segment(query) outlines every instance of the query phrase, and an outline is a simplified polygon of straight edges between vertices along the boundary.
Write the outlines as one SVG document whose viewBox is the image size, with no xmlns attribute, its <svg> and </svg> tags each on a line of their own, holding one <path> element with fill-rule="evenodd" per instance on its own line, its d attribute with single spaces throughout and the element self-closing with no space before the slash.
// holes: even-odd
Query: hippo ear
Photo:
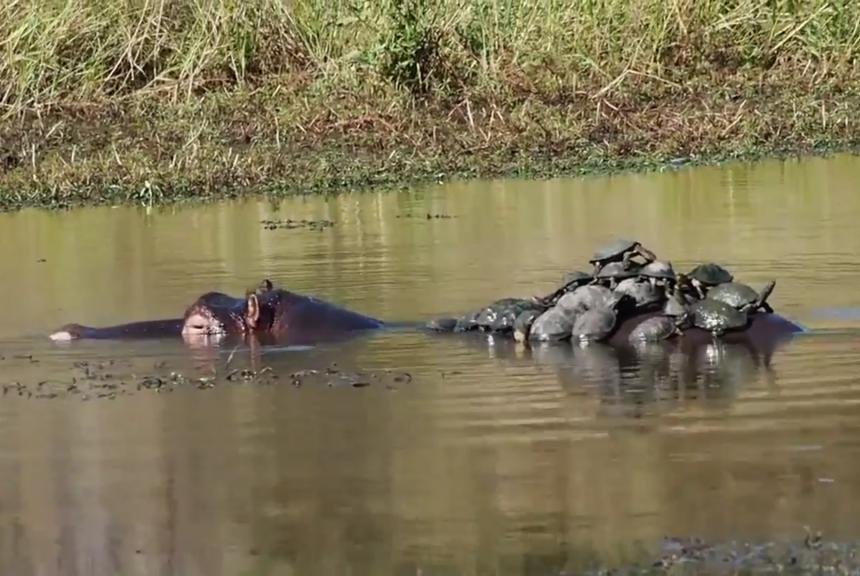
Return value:
<svg viewBox="0 0 860 576">
<path fill-rule="evenodd" d="M 260 315 L 260 306 L 256 293 L 251 292 L 247 296 L 245 314 L 246 323 L 250 328 L 255 328 L 258 322 Z"/>
</svg>

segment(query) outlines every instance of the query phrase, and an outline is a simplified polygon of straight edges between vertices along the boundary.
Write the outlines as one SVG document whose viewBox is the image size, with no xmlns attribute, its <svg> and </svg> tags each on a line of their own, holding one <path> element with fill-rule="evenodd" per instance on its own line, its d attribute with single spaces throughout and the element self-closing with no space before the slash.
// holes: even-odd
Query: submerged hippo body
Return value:
<svg viewBox="0 0 860 576">
<path fill-rule="evenodd" d="M 773 350 L 778 344 L 805 330 L 803 327 L 775 313 L 757 313 L 751 315 L 748 325 L 744 329 L 725 332 L 719 337 L 719 341 L 729 344 L 742 344 L 758 350 Z M 629 345 L 628 339 L 630 334 L 635 327 L 646 319 L 662 314 L 661 311 L 638 314 L 628 318 L 620 323 L 606 343 L 616 347 L 623 347 Z M 673 338 L 682 349 L 690 350 L 713 343 L 715 338 L 709 331 L 694 327 L 686 328 L 679 336 Z"/>
<path fill-rule="evenodd" d="M 189 341 L 199 342 L 231 335 L 254 334 L 266 341 L 273 340 L 280 343 L 297 344 L 339 339 L 357 331 L 382 328 L 385 324 L 381 321 L 315 298 L 271 287 L 271 283 L 263 282 L 265 287 L 249 294 L 246 298 L 237 298 L 218 292 L 206 293 L 189 306 L 182 318 L 138 322 L 98 328 L 69 323 L 49 336 L 54 340 L 159 338 L 180 336 Z"/>
<path fill-rule="evenodd" d="M 773 351 L 778 345 L 796 334 L 804 331 L 803 327 L 775 313 L 757 313 L 751 315 L 747 326 L 743 329 L 724 332 L 718 339 L 721 343 L 742 345 L 754 351 L 763 352 Z M 602 343 L 618 349 L 631 347 L 629 339 L 631 332 L 641 323 L 648 319 L 663 314 L 659 309 L 632 314 L 620 319 L 610 335 Z M 684 351 L 689 352 L 714 343 L 715 338 L 709 331 L 694 327 L 689 327 L 670 339 L 671 344 Z M 569 338 L 562 342 L 554 342 L 555 345 L 569 344 Z"/>
</svg>

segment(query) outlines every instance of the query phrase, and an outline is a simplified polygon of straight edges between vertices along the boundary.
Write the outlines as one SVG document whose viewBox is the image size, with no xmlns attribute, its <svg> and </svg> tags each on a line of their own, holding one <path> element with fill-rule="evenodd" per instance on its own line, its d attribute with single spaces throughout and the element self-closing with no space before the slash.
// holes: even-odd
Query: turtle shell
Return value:
<svg viewBox="0 0 860 576">
<path fill-rule="evenodd" d="M 615 326 L 617 318 L 616 312 L 612 309 L 607 307 L 598 307 L 586 311 L 579 315 L 576 319 L 571 330 L 571 337 L 582 342 L 586 342 L 601 341 L 607 338 L 612 332 Z"/>
<path fill-rule="evenodd" d="M 690 308 L 693 318 L 693 322 L 695 326 L 713 332 L 722 332 L 728 330 L 737 329 L 745 327 L 748 321 L 748 316 L 745 311 L 741 311 L 721 301 L 706 299 L 694 303 Z"/>
<path fill-rule="evenodd" d="M 546 309 L 539 306 L 530 300 L 519 300 L 508 305 L 497 308 L 496 318 L 490 323 L 490 330 L 497 333 L 507 333 L 514 329 L 514 325 L 517 318 L 522 312 L 529 310 L 535 310 L 538 314 Z"/>
<path fill-rule="evenodd" d="M 513 325 L 514 335 L 514 339 L 519 342 L 525 342 L 529 337 L 531 328 L 535 321 L 542 313 L 542 311 L 537 309 L 532 309 L 528 310 L 525 310 L 518 314 Z"/>
<path fill-rule="evenodd" d="M 622 262 L 610 262 L 601 268 L 596 275 L 596 278 L 601 279 L 609 279 L 613 278 L 617 280 L 634 277 L 638 275 L 639 271 L 638 267 L 632 267 L 626 268 Z"/>
<path fill-rule="evenodd" d="M 668 316 L 679 317 L 686 315 L 688 312 L 687 305 L 680 293 L 676 292 L 669 294 L 663 308 L 663 313 Z"/>
<path fill-rule="evenodd" d="M 563 295 L 574 290 L 579 287 L 590 283 L 594 279 L 593 275 L 579 271 L 572 271 L 564 275 L 562 279 L 562 283 L 560 287 L 550 294 L 542 298 L 541 301 L 548 306 L 554 305 Z"/>
<path fill-rule="evenodd" d="M 615 294 L 626 295 L 633 299 L 637 307 L 643 307 L 660 302 L 663 298 L 663 291 L 661 287 L 655 286 L 647 281 L 642 281 L 637 278 L 627 278 L 619 283 L 614 289 Z"/>
<path fill-rule="evenodd" d="M 623 257 L 624 253 L 635 248 L 640 243 L 628 239 L 618 238 L 611 241 L 597 249 L 589 262 L 593 264 L 597 263 L 604 262 Z"/>
<path fill-rule="evenodd" d="M 733 278 L 732 274 L 725 268 L 715 263 L 705 263 L 697 266 L 686 275 L 691 279 L 696 280 L 702 284 L 709 286 L 715 286 L 723 283 L 732 282 Z"/>
<path fill-rule="evenodd" d="M 732 282 L 728 282 L 717 285 L 708 292 L 707 299 L 720 301 L 738 309 L 753 305 L 758 301 L 759 295 L 752 287 L 741 283 Z"/>
<path fill-rule="evenodd" d="M 456 324 L 454 328 L 454 332 L 465 332 L 475 330 L 479 327 L 477 320 L 482 311 L 483 310 L 478 310 L 463 315 L 456 320 Z"/>
<path fill-rule="evenodd" d="M 428 329 L 439 332 L 453 332 L 457 327 L 459 319 L 451 317 L 443 317 L 429 320 L 425 325 Z"/>
<path fill-rule="evenodd" d="M 676 327 L 674 319 L 668 316 L 661 315 L 659 316 L 654 316 L 643 321 L 633 328 L 628 337 L 628 340 L 631 344 L 641 342 L 654 342 L 664 340 L 670 337 L 676 333 Z"/>
<path fill-rule="evenodd" d="M 571 332 L 573 325 L 573 318 L 558 307 L 554 307 L 543 313 L 534 320 L 528 335 L 529 340 L 543 342 L 561 341 L 570 338 Z"/>
<path fill-rule="evenodd" d="M 676 279 L 676 275 L 670 262 L 660 261 L 653 261 L 642 267 L 639 271 L 639 275 L 643 277 L 650 278 L 673 280 Z"/>
<path fill-rule="evenodd" d="M 476 319 L 478 326 L 484 329 L 491 329 L 493 323 L 497 321 L 499 315 L 504 312 L 510 307 L 524 301 L 522 299 L 514 298 L 503 298 L 492 303 L 481 310 Z"/>
<path fill-rule="evenodd" d="M 609 304 L 613 294 L 611 290 L 603 286 L 593 284 L 589 284 L 578 288 L 572 292 L 567 293 L 558 300 L 556 307 L 560 309 L 569 315 L 574 315 L 594 307 L 605 306 Z"/>
</svg>

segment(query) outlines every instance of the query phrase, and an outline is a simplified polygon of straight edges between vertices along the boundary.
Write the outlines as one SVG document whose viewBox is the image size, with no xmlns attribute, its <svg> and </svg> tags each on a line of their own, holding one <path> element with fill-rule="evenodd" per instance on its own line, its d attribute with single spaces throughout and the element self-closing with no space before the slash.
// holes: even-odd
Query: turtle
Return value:
<svg viewBox="0 0 860 576">
<path fill-rule="evenodd" d="M 536 311 L 539 314 L 548 308 L 540 305 L 531 300 L 521 299 L 504 306 L 497 307 L 496 319 L 492 321 L 489 328 L 493 333 L 506 333 L 511 332 L 514 328 L 515 320 L 522 312 L 532 310 Z"/>
<path fill-rule="evenodd" d="M 555 306 L 565 311 L 570 315 L 574 315 L 594 307 L 606 305 L 613 297 L 613 292 L 605 286 L 590 284 L 578 288 L 572 292 L 564 294 L 557 302 Z"/>
<path fill-rule="evenodd" d="M 538 298 L 538 301 L 549 306 L 555 305 L 559 298 L 565 294 L 574 290 L 581 286 L 591 283 L 594 279 L 593 275 L 580 271 L 567 272 L 563 277 L 561 286 L 553 292 L 541 298 Z"/>
<path fill-rule="evenodd" d="M 628 341 L 632 344 L 643 342 L 653 342 L 665 340 L 680 333 L 677 323 L 675 318 L 667 315 L 653 316 L 643 321 L 633 328 L 628 337 Z"/>
<path fill-rule="evenodd" d="M 457 318 L 456 324 L 454 328 L 454 332 L 465 332 L 475 330 L 479 327 L 477 320 L 482 311 L 482 310 L 472 311 Z"/>
<path fill-rule="evenodd" d="M 604 340 L 611 334 L 615 327 L 617 318 L 617 313 L 613 306 L 602 306 L 592 308 L 577 316 L 571 330 L 571 337 L 581 343 L 587 343 Z"/>
<path fill-rule="evenodd" d="M 476 318 L 476 322 L 479 327 L 484 330 L 491 330 L 493 324 L 498 318 L 499 314 L 504 312 L 510 307 L 522 301 L 522 299 L 516 298 L 504 298 L 495 301 L 481 310 Z"/>
<path fill-rule="evenodd" d="M 601 267 L 599 271 L 595 273 L 593 283 L 607 283 L 610 288 L 614 288 L 618 281 L 633 277 L 638 276 L 639 267 L 626 265 L 620 262 L 610 262 Z"/>
<path fill-rule="evenodd" d="M 514 322 L 513 327 L 514 339 L 518 342 L 524 342 L 529 339 L 531 328 L 535 321 L 542 313 L 542 311 L 538 309 L 529 309 L 523 311 L 518 314 Z"/>
<path fill-rule="evenodd" d="M 667 290 L 667 297 L 663 307 L 663 314 L 670 317 L 674 318 L 676 323 L 680 327 L 685 327 L 688 323 L 690 313 L 688 305 L 682 292 L 675 286 Z"/>
<path fill-rule="evenodd" d="M 642 309 L 660 303 L 663 299 L 663 289 L 649 282 L 640 280 L 638 277 L 624 279 L 612 290 L 617 294 L 625 294 L 635 301 L 636 308 Z"/>
<path fill-rule="evenodd" d="M 605 265 L 612 262 L 621 262 L 626 269 L 629 266 L 631 257 L 639 256 L 648 262 L 656 260 L 656 256 L 637 241 L 620 238 L 616 238 L 596 250 L 589 262 L 595 266 L 595 275 Z"/>
<path fill-rule="evenodd" d="M 571 332 L 576 315 L 570 314 L 566 311 L 556 306 L 542 313 L 532 322 L 528 335 L 528 339 L 532 341 L 547 342 L 566 340 L 570 338 Z"/>
<path fill-rule="evenodd" d="M 672 266 L 671 262 L 654 260 L 639 269 L 639 277 L 647 279 L 654 285 L 660 284 L 665 285 L 668 283 L 674 283 L 676 279 L 676 275 Z"/>
<path fill-rule="evenodd" d="M 690 306 L 690 312 L 694 326 L 709 331 L 715 336 L 721 336 L 725 331 L 743 328 L 748 324 L 748 313 L 744 310 L 739 310 L 721 301 L 709 299 L 705 299 L 696 302 Z"/>
<path fill-rule="evenodd" d="M 426 328 L 438 332 L 452 332 L 456 329 L 459 319 L 455 317 L 444 317 L 432 319 L 425 324 Z"/>
<path fill-rule="evenodd" d="M 714 287 L 708 292 L 707 299 L 716 300 L 721 301 L 740 310 L 755 311 L 760 308 L 771 314 L 773 310 L 766 301 L 769 296 L 772 292 L 775 286 L 775 281 L 769 281 L 759 294 L 752 288 L 745 284 L 734 282 L 724 283 Z"/>
<path fill-rule="evenodd" d="M 716 263 L 705 263 L 697 266 L 688 273 L 681 279 L 691 284 L 698 294 L 700 298 L 705 298 L 706 294 L 706 288 L 708 288 L 733 281 L 733 276 L 728 270 Z"/>
</svg>

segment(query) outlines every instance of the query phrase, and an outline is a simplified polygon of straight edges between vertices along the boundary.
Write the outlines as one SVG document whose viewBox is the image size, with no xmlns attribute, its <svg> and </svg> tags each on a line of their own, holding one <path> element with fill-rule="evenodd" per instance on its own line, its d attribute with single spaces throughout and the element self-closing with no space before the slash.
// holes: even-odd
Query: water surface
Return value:
<svg viewBox="0 0 860 576">
<path fill-rule="evenodd" d="M 759 539 L 799 536 L 805 524 L 842 539 L 860 537 L 860 335 L 860 237 L 857 233 L 859 159 L 848 156 L 582 179 L 453 183 L 394 193 L 365 193 L 277 202 L 249 201 L 177 209 L 103 208 L 61 213 L 30 211 L 0 216 L 0 270 L 6 307 L 0 327 L 0 514 L 0 574 L 550 574 L 598 563 L 617 564 L 653 548 L 664 534 Z M 180 341 L 51 343 L 44 335 L 67 321 L 94 325 L 176 316 L 199 294 L 212 289 L 238 294 L 264 277 L 384 319 L 418 320 L 467 310 L 503 296 L 545 293 L 569 270 L 583 267 L 596 244 L 614 235 L 634 237 L 682 270 L 700 261 L 717 260 L 751 285 L 778 280 L 771 302 L 779 312 L 814 329 L 765 358 L 734 347 L 708 348 L 695 357 L 655 355 L 630 358 L 600 347 L 529 350 L 480 338 L 435 337 L 410 331 L 385 333 L 312 349 L 189 348 Z M 218 380 L 214 387 L 176 386 L 172 392 L 137 389 L 144 374 L 218 379 L 231 369 L 267 367 L 280 378 L 263 384 Z M 336 225 L 322 230 L 266 230 L 261 219 L 330 219 Z M 331 374 L 295 387 L 288 376 L 300 370 L 329 368 Z"/>
</svg>

